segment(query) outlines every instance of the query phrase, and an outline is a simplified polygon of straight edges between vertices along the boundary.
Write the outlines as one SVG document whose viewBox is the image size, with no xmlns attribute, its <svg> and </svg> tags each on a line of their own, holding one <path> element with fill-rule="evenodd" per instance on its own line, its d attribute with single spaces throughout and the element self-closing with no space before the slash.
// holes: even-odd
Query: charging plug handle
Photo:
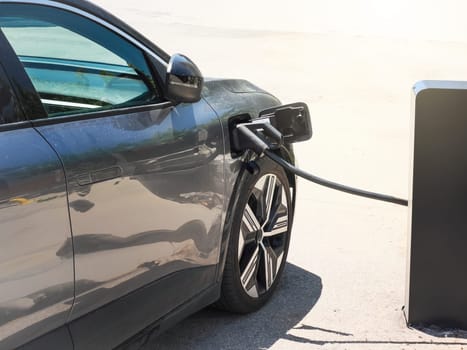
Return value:
<svg viewBox="0 0 467 350">
<path fill-rule="evenodd" d="M 258 154 L 262 154 L 266 149 L 278 149 L 283 143 L 283 138 L 281 133 L 268 122 L 251 122 L 249 123 L 243 123 L 236 125 L 236 126 L 232 133 L 232 147 L 234 152 L 240 153 L 249 149 Z"/>
<path fill-rule="evenodd" d="M 237 151 L 243 151 L 249 149 L 253 150 L 256 154 L 261 154 L 268 149 L 269 149 L 269 145 L 265 141 L 260 138 L 245 124 L 241 124 L 236 127 L 236 133 L 234 133 L 234 144 Z"/>
</svg>

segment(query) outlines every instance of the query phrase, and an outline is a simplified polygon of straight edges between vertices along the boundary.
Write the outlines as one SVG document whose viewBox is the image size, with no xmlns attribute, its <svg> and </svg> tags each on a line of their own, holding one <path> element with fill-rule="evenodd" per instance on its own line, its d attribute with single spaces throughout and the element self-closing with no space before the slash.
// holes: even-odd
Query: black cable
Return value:
<svg viewBox="0 0 467 350">
<path fill-rule="evenodd" d="M 372 199 L 391 203 L 404 206 L 408 206 L 408 202 L 407 200 L 394 197 L 382 194 L 371 192 L 350 187 L 344 185 L 329 181 L 313 175 L 302 170 L 296 167 L 289 163 L 273 152 L 269 150 L 264 150 L 263 153 L 272 160 L 284 168 L 297 175 L 305 179 L 315 183 L 332 189 L 351 194 Z"/>
<path fill-rule="evenodd" d="M 280 144 L 282 143 L 282 136 L 280 132 L 271 125 L 267 123 L 246 123 L 237 125 L 232 136 L 233 144 L 235 150 L 240 151 L 251 149 L 257 154 L 263 153 L 272 160 L 284 168 L 297 175 L 316 184 L 336 190 L 354 195 L 395 204 L 404 206 L 408 206 L 408 201 L 406 200 L 382 194 L 367 191 L 350 187 L 320 178 L 304 171 L 292 165 L 270 150 L 270 145 L 262 138 L 258 136 L 258 132 L 265 132 Z"/>
</svg>

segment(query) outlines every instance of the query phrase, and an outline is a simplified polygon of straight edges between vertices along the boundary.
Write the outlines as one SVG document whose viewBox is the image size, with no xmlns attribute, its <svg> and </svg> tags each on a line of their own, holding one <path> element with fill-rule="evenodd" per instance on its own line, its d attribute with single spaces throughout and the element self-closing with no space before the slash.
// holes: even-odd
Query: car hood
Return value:
<svg viewBox="0 0 467 350">
<path fill-rule="evenodd" d="M 261 93 L 270 94 L 264 90 L 260 88 L 248 81 L 243 79 L 229 79 L 209 78 L 205 78 L 205 86 L 207 89 L 220 88 L 218 87 L 224 88 L 229 91 L 233 93 Z"/>
<path fill-rule="evenodd" d="M 280 101 L 271 94 L 266 91 L 243 79 L 224 79 L 206 78 L 204 85 L 202 95 L 205 100 L 216 112 L 221 119 L 243 114 L 248 114 L 252 118 L 256 118 L 262 110 L 272 107 L 280 105 Z"/>
</svg>

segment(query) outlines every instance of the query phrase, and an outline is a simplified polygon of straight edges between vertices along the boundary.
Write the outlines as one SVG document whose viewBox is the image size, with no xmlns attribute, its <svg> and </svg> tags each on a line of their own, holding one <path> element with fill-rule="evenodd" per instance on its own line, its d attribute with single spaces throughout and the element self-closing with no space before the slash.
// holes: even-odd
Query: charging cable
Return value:
<svg viewBox="0 0 467 350">
<path fill-rule="evenodd" d="M 355 188 L 329 181 L 309 173 L 296 167 L 285 160 L 273 151 L 279 149 L 283 142 L 282 134 L 268 122 L 253 122 L 249 123 L 244 123 L 236 125 L 233 134 L 233 148 L 237 151 L 243 151 L 249 148 L 259 155 L 263 154 L 282 167 L 292 173 L 307 180 L 322 186 L 350 194 L 375 200 L 387 202 L 403 206 L 408 206 L 407 200 Z"/>
</svg>

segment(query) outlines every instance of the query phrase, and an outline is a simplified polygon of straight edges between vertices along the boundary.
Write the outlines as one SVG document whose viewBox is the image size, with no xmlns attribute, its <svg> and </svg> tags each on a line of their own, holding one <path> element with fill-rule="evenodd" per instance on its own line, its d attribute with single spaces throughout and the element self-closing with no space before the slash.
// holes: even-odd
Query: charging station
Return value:
<svg viewBox="0 0 467 350">
<path fill-rule="evenodd" d="M 423 81 L 415 84 L 413 103 L 413 148 L 411 186 L 409 193 L 409 240 L 407 289 L 405 310 L 407 321 L 411 325 L 447 327 L 467 329 L 467 82 L 431 81 Z"/>
</svg>

